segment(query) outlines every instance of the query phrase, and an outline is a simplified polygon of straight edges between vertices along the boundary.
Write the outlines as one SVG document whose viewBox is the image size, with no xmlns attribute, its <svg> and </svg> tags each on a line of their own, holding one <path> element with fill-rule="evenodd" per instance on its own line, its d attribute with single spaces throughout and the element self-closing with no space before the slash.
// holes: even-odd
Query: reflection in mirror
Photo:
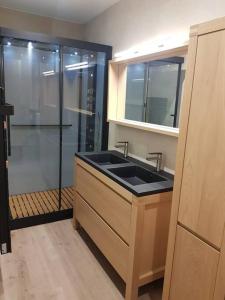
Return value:
<svg viewBox="0 0 225 300">
<path fill-rule="evenodd" d="M 178 127 L 179 121 L 180 102 L 181 102 L 182 89 L 185 73 L 185 57 L 172 57 L 161 60 L 151 61 L 146 63 L 130 64 L 127 68 L 127 84 L 126 91 L 125 114 L 125 119 L 155 124 L 172 127 Z"/>
</svg>

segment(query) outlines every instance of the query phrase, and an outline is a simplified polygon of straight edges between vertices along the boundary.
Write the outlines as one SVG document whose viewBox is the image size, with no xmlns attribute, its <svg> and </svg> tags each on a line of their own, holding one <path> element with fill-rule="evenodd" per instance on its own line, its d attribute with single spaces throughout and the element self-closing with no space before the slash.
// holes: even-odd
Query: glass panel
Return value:
<svg viewBox="0 0 225 300">
<path fill-rule="evenodd" d="M 160 61 L 155 61 L 128 65 L 127 70 L 126 100 L 125 103 L 125 118 L 127 119 L 155 124 L 172 127 L 177 127 L 179 120 L 180 101 L 182 92 L 182 88 L 185 72 L 182 68 L 184 59 L 183 57 L 173 57 L 175 58 L 170 58 Z"/>
<path fill-rule="evenodd" d="M 179 127 L 180 116 L 181 102 L 183 90 L 184 83 L 185 77 L 185 72 L 186 72 L 185 68 L 185 64 L 186 63 L 182 64 L 181 68 L 179 88 L 179 92 L 178 99 L 177 108 L 176 125 L 175 127 Z"/>
<path fill-rule="evenodd" d="M 103 109 L 104 89 L 105 63 L 106 58 L 105 53 L 99 52 L 94 52 L 86 50 L 64 47 L 63 52 L 64 84 L 63 127 L 63 146 L 62 183 L 62 187 L 68 187 L 73 185 L 74 157 L 74 153 L 80 151 L 98 151 L 102 149 Z"/>
<path fill-rule="evenodd" d="M 9 160 L 9 184 L 10 194 L 14 195 L 51 190 L 55 189 L 56 197 L 58 192 L 59 178 L 59 77 L 59 50 L 57 46 L 17 40 L 5 40 L 4 52 L 5 74 L 6 101 L 14 105 L 15 109 L 15 114 L 11 119 L 11 134 L 12 154 Z"/>
<path fill-rule="evenodd" d="M 147 108 L 146 113 L 146 122 L 156 124 L 173 127 L 175 111 L 176 96 L 177 90 L 178 71 L 179 65 L 175 63 L 159 62 L 155 62 L 149 65 L 148 78 Z"/>
<path fill-rule="evenodd" d="M 127 70 L 127 78 L 126 97 L 126 101 L 125 118 L 127 119 L 139 121 L 144 121 L 144 112 L 145 90 L 145 82 L 146 66 L 143 62 L 139 64 L 134 64 L 128 65 Z"/>
</svg>

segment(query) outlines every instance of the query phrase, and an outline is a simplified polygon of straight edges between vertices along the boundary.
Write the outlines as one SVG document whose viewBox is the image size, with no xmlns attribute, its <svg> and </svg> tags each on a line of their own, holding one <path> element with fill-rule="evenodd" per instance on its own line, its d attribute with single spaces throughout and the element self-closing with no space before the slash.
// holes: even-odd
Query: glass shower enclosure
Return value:
<svg viewBox="0 0 225 300">
<path fill-rule="evenodd" d="M 107 149 L 107 138 L 108 130 L 106 120 L 107 70 L 108 61 L 111 57 L 112 49 L 108 46 L 73 40 L 50 38 L 44 35 L 13 32 L 2 28 L 2 51 L 4 66 L 4 79 L 5 101 L 14 106 L 14 114 L 10 119 L 7 130 L 10 137 L 10 143 L 8 140 L 8 159 L 9 205 L 11 228 L 17 228 L 61 219 L 72 216 L 74 169 L 74 154 L 78 151 L 98 151 Z"/>
</svg>

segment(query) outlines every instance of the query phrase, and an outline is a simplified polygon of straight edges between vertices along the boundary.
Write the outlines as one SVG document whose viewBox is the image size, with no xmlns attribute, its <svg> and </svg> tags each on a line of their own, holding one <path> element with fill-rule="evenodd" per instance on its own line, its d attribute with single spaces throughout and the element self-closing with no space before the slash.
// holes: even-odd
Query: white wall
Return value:
<svg viewBox="0 0 225 300">
<path fill-rule="evenodd" d="M 40 16 L 12 10 L 6 8 L 0 7 L 0 26 L 13 29 L 22 31 L 37 32 L 59 37 L 63 37 L 79 39 L 83 39 L 83 32 L 84 26 L 80 24 L 59 20 L 47 17 Z"/>
<path fill-rule="evenodd" d="M 225 16 L 225 0 L 143 0 L 122 0 L 104 12 L 86 25 L 85 32 L 85 38 L 90 41 L 108 44 L 114 46 L 114 53 L 126 50 L 135 46 L 140 43 L 143 43 L 161 36 L 176 35 L 181 33 L 187 36 L 191 25 L 203 22 L 220 17 Z M 109 147 L 113 146 L 117 140 L 128 140 L 131 146 L 130 151 L 132 153 L 145 158 L 148 151 L 160 150 L 164 153 L 166 158 L 165 165 L 171 169 L 175 169 L 175 160 L 177 139 L 173 137 L 169 137 L 153 133 L 146 132 L 112 124 L 110 124 L 110 132 Z"/>
<path fill-rule="evenodd" d="M 85 35 L 88 40 L 113 45 L 115 52 L 121 51 L 156 37 L 176 33 L 183 32 L 188 35 L 190 25 L 196 24 L 202 22 L 219 17 L 225 16 L 225 0 L 149 0 L 122 0 L 104 12 L 86 25 Z"/>
</svg>

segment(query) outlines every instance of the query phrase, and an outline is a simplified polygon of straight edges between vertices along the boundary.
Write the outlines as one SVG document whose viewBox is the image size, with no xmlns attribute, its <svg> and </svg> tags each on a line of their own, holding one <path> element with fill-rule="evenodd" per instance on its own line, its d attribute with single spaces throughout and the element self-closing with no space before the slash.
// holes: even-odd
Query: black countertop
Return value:
<svg viewBox="0 0 225 300">
<path fill-rule="evenodd" d="M 143 162 L 138 160 L 131 157 L 124 158 L 120 152 L 111 150 L 113 151 L 91 152 L 83 152 L 75 153 L 75 157 L 76 156 L 92 166 L 96 169 L 101 172 L 108 177 L 113 180 L 138 197 L 155 194 L 164 192 L 173 191 L 173 180 L 174 176 L 164 171 L 155 172 L 155 168 L 148 164 L 143 163 Z M 121 167 L 125 167 L 129 166 L 139 166 L 150 171 L 154 174 L 159 175 L 166 180 L 158 182 L 150 183 L 146 183 L 137 185 L 133 185 L 124 180 L 111 172 L 110 173 L 110 169 Z M 89 155 L 98 154 L 101 153 L 111 153 L 127 161 L 126 163 L 102 165 L 96 163 L 88 158 Z"/>
</svg>

